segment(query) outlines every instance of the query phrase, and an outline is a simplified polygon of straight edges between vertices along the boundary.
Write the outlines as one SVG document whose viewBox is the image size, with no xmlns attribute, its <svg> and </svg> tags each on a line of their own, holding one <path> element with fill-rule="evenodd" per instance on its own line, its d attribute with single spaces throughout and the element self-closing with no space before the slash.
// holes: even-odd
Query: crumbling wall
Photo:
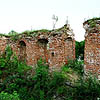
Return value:
<svg viewBox="0 0 100 100">
<path fill-rule="evenodd" d="M 48 62 L 51 67 L 51 69 L 57 69 L 59 70 L 61 66 L 68 63 L 68 59 L 69 60 L 75 59 L 75 43 L 73 31 L 71 34 L 68 34 L 69 28 L 68 30 L 69 26 L 66 25 L 58 31 L 54 31 L 51 33 L 51 37 L 49 39 L 49 49 L 48 47 L 49 53 L 49 57 Z M 70 31 L 71 33 L 71 30 Z"/>
<path fill-rule="evenodd" d="M 10 39 L 10 43 L 9 43 L 12 49 L 16 54 L 18 56 L 19 60 L 23 61 L 27 61 L 25 62 L 29 65 L 35 65 L 36 64 L 38 59 L 40 58 L 38 56 L 39 52 L 39 48 L 37 44 L 37 40 L 33 39 L 35 38 L 26 37 L 22 37 L 22 38 L 16 41 L 11 41 Z M 22 47 L 21 46 L 20 42 L 24 42 L 25 46 L 25 48 L 20 48 Z M 23 49 L 25 50 L 23 51 L 22 49 Z"/>
<path fill-rule="evenodd" d="M 0 36 L 0 55 L 3 54 L 7 45 L 7 38 L 4 36 Z"/>
<path fill-rule="evenodd" d="M 70 59 L 75 59 L 75 40 L 69 37 L 65 40 L 65 56 L 67 60 Z"/>
<path fill-rule="evenodd" d="M 92 28 L 90 24 L 91 24 L 93 23 L 89 23 L 89 20 L 85 22 L 83 23 L 85 24 L 83 24 L 86 31 L 85 36 L 85 48 L 84 63 L 84 68 L 86 75 L 88 72 L 92 72 L 92 73 L 100 75 L 100 20 L 94 20 L 92 21 L 95 21 L 95 24 Z M 92 19 L 91 18 L 90 22 L 92 20 Z"/>
<path fill-rule="evenodd" d="M 52 69 L 54 69 L 58 67 L 58 68 L 64 64 L 64 42 L 62 38 L 63 37 L 61 37 L 57 35 L 53 36 L 50 38 L 49 46 L 48 51 L 49 49 L 49 62 L 48 60 L 50 67 L 51 65 Z"/>
<path fill-rule="evenodd" d="M 34 66 L 40 58 L 45 59 L 48 64 L 50 69 L 59 69 L 63 64 L 67 64 L 69 59 L 75 59 L 75 42 L 73 30 L 71 29 L 69 25 L 64 25 L 64 27 L 54 30 L 45 32 L 44 31 L 42 32 L 43 31 L 32 32 L 32 33 L 27 35 L 26 33 L 20 35 L 20 38 L 16 40 L 12 40 L 10 36 L 9 41 L 8 39 L 7 44 L 9 44 L 14 52 L 15 52 L 19 59 L 19 60 L 23 61 L 25 60 L 28 65 L 30 65 Z M 7 43 L 5 42 L 4 42 L 5 44 Z M 5 49 L 1 50 L 4 51 L 4 50 Z"/>
</svg>

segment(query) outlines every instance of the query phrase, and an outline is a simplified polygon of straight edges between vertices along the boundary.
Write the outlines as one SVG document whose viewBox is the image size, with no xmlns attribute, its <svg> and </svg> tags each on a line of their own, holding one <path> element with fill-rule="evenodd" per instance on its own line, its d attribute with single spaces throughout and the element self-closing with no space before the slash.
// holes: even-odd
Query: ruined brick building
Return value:
<svg viewBox="0 0 100 100">
<path fill-rule="evenodd" d="M 0 53 L 2 54 L 4 52 L 7 45 L 10 45 L 12 49 L 16 54 L 19 58 L 21 61 L 25 60 L 28 65 L 30 65 L 34 66 L 40 58 L 41 58 L 45 59 L 48 64 L 50 68 L 54 68 L 55 69 L 59 68 L 64 64 L 68 62 L 68 59 L 75 59 L 75 42 L 73 30 L 69 27 L 71 26 L 67 24 L 68 25 L 65 25 L 61 28 L 49 31 L 45 30 L 33 31 L 28 32 L 23 32 L 23 34 L 19 34 L 12 36 L 1 36 L 0 39 Z"/>
<path fill-rule="evenodd" d="M 92 19 L 88 20 L 83 23 L 84 29 L 86 30 L 85 37 L 85 50 L 84 61 L 84 65 L 85 73 L 91 72 L 95 74 L 98 74 L 98 78 L 100 74 L 100 19 L 98 18 L 95 19 Z"/>
</svg>

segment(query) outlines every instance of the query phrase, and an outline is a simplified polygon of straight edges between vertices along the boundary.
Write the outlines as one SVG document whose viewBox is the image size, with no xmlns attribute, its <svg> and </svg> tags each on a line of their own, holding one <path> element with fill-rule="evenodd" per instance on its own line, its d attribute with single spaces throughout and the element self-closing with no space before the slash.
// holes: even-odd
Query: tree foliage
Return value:
<svg viewBox="0 0 100 100">
<path fill-rule="evenodd" d="M 81 42 L 76 41 L 75 44 L 75 48 L 76 56 L 77 60 L 80 56 L 81 60 L 84 60 L 84 53 L 85 41 L 81 41 Z"/>
</svg>

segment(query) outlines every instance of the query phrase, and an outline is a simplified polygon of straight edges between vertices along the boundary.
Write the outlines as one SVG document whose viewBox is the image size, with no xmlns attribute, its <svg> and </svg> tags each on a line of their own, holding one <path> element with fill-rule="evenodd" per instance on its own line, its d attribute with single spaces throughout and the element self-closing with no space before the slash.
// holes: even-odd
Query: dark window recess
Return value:
<svg viewBox="0 0 100 100">
<path fill-rule="evenodd" d="M 54 52 L 51 53 L 52 57 L 54 57 Z"/>
<path fill-rule="evenodd" d="M 53 37 L 56 37 L 54 36 L 59 35 L 55 33 L 54 35 L 53 33 Z"/>
<path fill-rule="evenodd" d="M 48 42 L 48 40 L 46 39 L 38 39 L 38 43 L 40 47 L 41 46 L 46 47 Z"/>
<path fill-rule="evenodd" d="M 19 44 L 20 48 L 19 46 L 19 60 L 24 61 L 26 60 L 26 43 L 24 41 L 20 41 Z"/>
<path fill-rule="evenodd" d="M 69 37 L 65 40 L 72 41 L 72 39 L 73 38 Z"/>
<path fill-rule="evenodd" d="M 20 41 L 19 43 L 20 47 L 26 46 L 25 42 L 24 41 Z"/>
</svg>

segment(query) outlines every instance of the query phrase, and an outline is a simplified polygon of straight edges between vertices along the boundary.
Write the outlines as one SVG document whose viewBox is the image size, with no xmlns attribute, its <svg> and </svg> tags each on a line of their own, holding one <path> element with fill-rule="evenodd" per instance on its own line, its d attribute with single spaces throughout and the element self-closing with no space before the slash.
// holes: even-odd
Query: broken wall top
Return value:
<svg viewBox="0 0 100 100">
<path fill-rule="evenodd" d="M 83 23 L 83 27 L 86 31 L 85 37 L 91 34 L 95 33 L 100 34 L 100 18 L 92 18 L 94 19 L 90 19 L 86 21 Z"/>
<path fill-rule="evenodd" d="M 48 39 L 48 38 L 56 35 L 59 36 L 63 36 L 64 39 L 65 37 L 65 39 L 69 37 L 72 37 L 70 38 L 74 39 L 74 34 L 72 29 L 71 29 L 69 24 L 67 24 L 62 27 L 58 29 L 52 30 L 48 30 L 42 29 L 44 30 L 30 31 L 26 31 L 20 34 L 16 33 L 15 33 L 11 35 L 5 35 L 1 34 L 0 37 L 0 39 L 15 40 L 13 41 L 19 40 L 23 38 L 28 39 L 44 39 L 42 38 L 47 39 Z"/>
</svg>

